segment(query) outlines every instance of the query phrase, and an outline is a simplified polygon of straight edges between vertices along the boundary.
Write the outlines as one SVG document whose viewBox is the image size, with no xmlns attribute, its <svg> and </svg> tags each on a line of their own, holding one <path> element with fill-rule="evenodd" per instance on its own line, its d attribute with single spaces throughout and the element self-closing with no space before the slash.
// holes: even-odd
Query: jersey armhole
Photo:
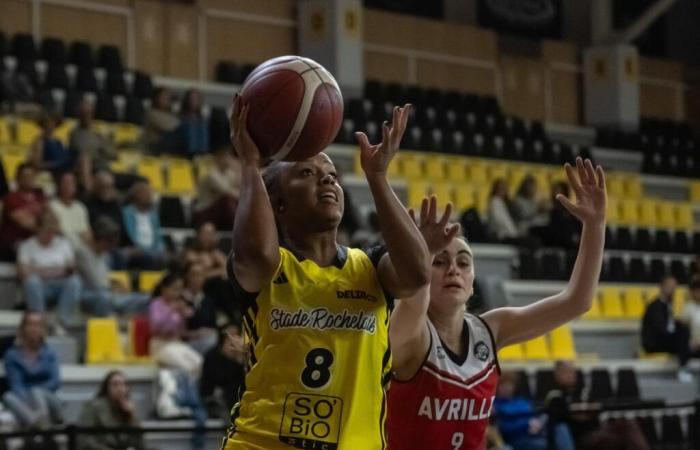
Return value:
<svg viewBox="0 0 700 450">
<path fill-rule="evenodd" d="M 402 380 L 395 378 L 392 374 L 392 381 L 401 384 L 405 384 L 410 383 L 415 380 L 427 361 L 432 350 L 433 340 L 433 336 L 428 325 L 427 320 L 425 325 L 428 330 L 429 338 L 429 344 L 428 349 L 421 363 L 415 373 L 410 377 L 408 379 Z"/>
<path fill-rule="evenodd" d="M 366 247 L 361 249 L 366 255 L 370 260 L 377 274 L 377 278 L 379 279 L 379 275 L 378 270 L 379 264 L 383 256 L 388 253 L 387 249 L 385 245 L 374 245 L 376 246 Z M 395 303 L 395 297 L 384 288 L 382 285 L 381 288 L 387 303 L 387 308 L 389 312 L 393 311 Z"/>
<path fill-rule="evenodd" d="M 233 289 L 234 298 L 239 304 L 242 314 L 249 308 L 254 305 L 259 294 L 259 292 L 248 292 L 241 286 L 236 277 L 233 268 L 233 252 L 230 252 L 226 262 L 227 275 Z"/>
<path fill-rule="evenodd" d="M 499 375 L 501 374 L 501 370 L 500 365 L 498 358 L 496 342 L 494 336 L 490 327 L 486 321 L 478 315 L 474 315 L 485 327 L 487 330 L 491 341 L 492 347 L 494 354 L 494 361 Z"/>
</svg>

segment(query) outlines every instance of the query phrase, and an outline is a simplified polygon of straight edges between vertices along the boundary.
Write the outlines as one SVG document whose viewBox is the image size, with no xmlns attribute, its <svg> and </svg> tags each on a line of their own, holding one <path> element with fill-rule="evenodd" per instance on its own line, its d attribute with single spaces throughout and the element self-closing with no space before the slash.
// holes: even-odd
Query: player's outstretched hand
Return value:
<svg viewBox="0 0 700 450">
<path fill-rule="evenodd" d="M 362 168 L 367 175 L 385 175 L 389 164 L 399 149 L 400 142 L 406 128 L 411 106 L 409 103 L 401 107 L 394 107 L 393 111 L 391 125 L 386 120 L 382 126 L 382 142 L 378 144 L 370 144 L 367 135 L 363 132 L 356 132 L 355 135 L 360 147 L 361 153 L 361 164 Z"/>
<path fill-rule="evenodd" d="M 604 224 L 605 222 L 607 199 L 604 171 L 601 166 L 594 167 L 589 159 L 584 160 L 579 157 L 576 160 L 576 169 L 569 163 L 565 163 L 565 170 L 570 184 L 576 195 L 576 202 L 574 203 L 562 194 L 558 194 L 556 198 L 569 212 L 580 220 L 585 224 L 591 225 Z"/>
<path fill-rule="evenodd" d="M 413 209 L 409 209 L 409 215 L 418 227 L 427 245 L 431 255 L 435 255 L 444 250 L 457 235 L 460 231 L 460 224 L 449 224 L 452 207 L 451 203 L 447 204 L 441 218 L 437 220 L 437 200 L 435 196 L 431 196 L 422 200 L 420 217 L 417 218 Z"/>
<path fill-rule="evenodd" d="M 249 134 L 247 127 L 247 120 L 249 108 L 249 104 L 243 101 L 240 95 L 236 94 L 230 118 L 230 127 L 231 133 L 230 138 L 236 155 L 240 160 L 242 164 L 252 164 L 258 166 L 262 165 L 262 160 L 259 149 Z"/>
</svg>

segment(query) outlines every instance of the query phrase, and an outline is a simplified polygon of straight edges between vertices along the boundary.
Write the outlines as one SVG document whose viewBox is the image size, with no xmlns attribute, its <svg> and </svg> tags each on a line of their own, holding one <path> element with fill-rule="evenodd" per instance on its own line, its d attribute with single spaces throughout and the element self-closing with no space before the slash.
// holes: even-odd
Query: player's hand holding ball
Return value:
<svg viewBox="0 0 700 450">
<path fill-rule="evenodd" d="M 400 142 L 405 131 L 411 108 L 411 104 L 407 104 L 402 107 L 394 107 L 391 125 L 386 120 L 382 126 L 382 141 L 378 144 L 373 145 L 369 143 L 367 135 L 363 132 L 356 132 L 355 135 L 360 146 L 361 154 L 361 165 L 363 170 L 367 176 L 385 176 L 388 168 L 389 164 L 399 149 Z"/>
<path fill-rule="evenodd" d="M 234 100 L 233 107 L 230 118 L 231 141 L 236 155 L 239 159 L 242 165 L 246 165 L 261 166 L 262 160 L 260 152 L 257 146 L 251 137 L 248 130 L 247 123 L 249 107 L 248 103 L 243 101 L 240 95 L 237 94 Z"/>
</svg>

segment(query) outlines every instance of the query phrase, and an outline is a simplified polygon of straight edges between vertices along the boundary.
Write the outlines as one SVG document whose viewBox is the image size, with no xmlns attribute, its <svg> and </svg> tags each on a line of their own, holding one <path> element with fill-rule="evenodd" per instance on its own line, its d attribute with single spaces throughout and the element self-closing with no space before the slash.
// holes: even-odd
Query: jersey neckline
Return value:
<svg viewBox="0 0 700 450">
<path fill-rule="evenodd" d="M 464 319 L 462 325 L 461 337 L 460 340 L 465 343 L 464 350 L 465 350 L 463 355 L 459 355 L 449 348 L 445 343 L 442 338 L 439 334 L 437 327 L 435 330 L 442 346 L 448 356 L 452 362 L 462 367 L 467 360 L 469 356 L 470 351 L 469 350 L 470 341 L 469 337 L 469 326 L 466 319 Z"/>
<path fill-rule="evenodd" d="M 348 251 L 347 247 L 341 245 L 336 243 L 336 254 L 332 262 L 332 266 L 336 267 L 338 269 L 342 270 L 348 258 Z M 279 246 L 287 250 L 300 262 L 307 260 L 306 258 L 288 245 L 285 241 L 281 241 Z M 321 266 L 314 262 L 317 265 L 321 268 L 326 268 Z"/>
</svg>

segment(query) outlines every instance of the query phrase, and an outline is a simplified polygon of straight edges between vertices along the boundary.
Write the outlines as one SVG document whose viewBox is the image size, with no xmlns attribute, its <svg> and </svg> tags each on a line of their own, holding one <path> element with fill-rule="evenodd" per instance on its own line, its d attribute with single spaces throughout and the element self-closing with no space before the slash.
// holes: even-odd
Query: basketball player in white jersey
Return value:
<svg viewBox="0 0 700 450">
<path fill-rule="evenodd" d="M 499 374 L 496 353 L 498 349 L 538 337 L 584 314 L 590 307 L 596 291 L 602 262 L 605 230 L 606 192 L 604 174 L 600 166 L 594 168 L 590 161 L 578 158 L 575 168 L 566 163 L 565 168 L 570 183 L 576 195 L 575 203 L 560 194 L 557 198 L 569 212 L 583 223 L 578 255 L 568 285 L 562 292 L 524 307 L 508 307 L 493 309 L 480 317 L 466 313 L 466 303 L 473 293 L 474 267 L 473 253 L 465 240 L 454 238 L 454 227 L 447 227 L 449 208 L 441 220 L 436 220 L 435 199 L 424 201 L 419 225 L 433 256 L 431 285 L 415 295 L 398 301 L 390 319 L 390 341 L 393 358 L 393 377 L 389 394 L 388 436 L 390 450 L 474 450 L 484 448 L 486 430 L 491 412 Z"/>
</svg>

